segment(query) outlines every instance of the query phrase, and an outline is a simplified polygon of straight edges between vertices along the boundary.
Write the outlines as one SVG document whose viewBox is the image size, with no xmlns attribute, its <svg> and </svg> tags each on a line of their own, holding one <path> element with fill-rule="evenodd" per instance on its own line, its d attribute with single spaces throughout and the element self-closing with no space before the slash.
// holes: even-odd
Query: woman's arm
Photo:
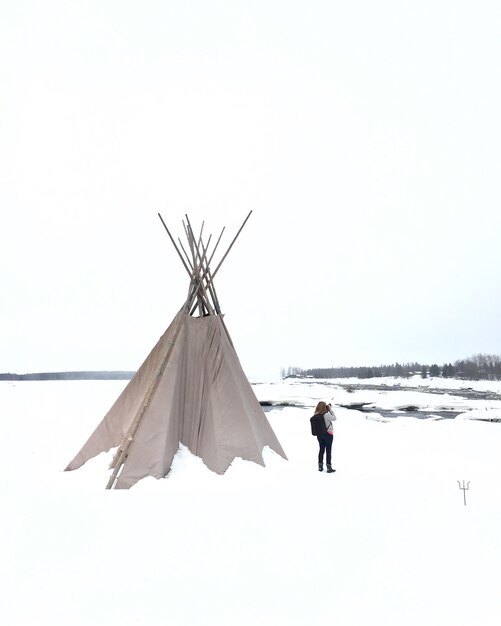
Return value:
<svg viewBox="0 0 501 626">
<path fill-rule="evenodd" d="M 328 409 L 328 414 L 325 415 L 329 415 L 329 419 L 332 421 L 334 421 L 337 419 L 335 414 L 333 410 L 331 404 L 327 405 Z"/>
</svg>

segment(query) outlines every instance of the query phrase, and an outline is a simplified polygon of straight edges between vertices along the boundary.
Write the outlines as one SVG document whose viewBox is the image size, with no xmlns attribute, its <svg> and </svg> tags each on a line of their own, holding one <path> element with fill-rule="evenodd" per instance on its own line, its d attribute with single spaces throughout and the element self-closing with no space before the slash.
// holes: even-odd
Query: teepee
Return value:
<svg viewBox="0 0 501 626">
<path fill-rule="evenodd" d="M 264 465 L 262 451 L 266 445 L 285 458 L 285 454 L 268 421 L 243 371 L 224 321 L 214 284 L 214 279 L 220 267 L 250 216 L 250 212 L 216 267 L 211 272 L 211 265 L 225 228 L 210 252 L 211 235 L 204 242 L 203 225 L 196 237 L 187 216 L 183 224 L 188 246 L 184 247 L 180 239 L 178 246 L 160 214 L 160 219 L 190 278 L 188 295 L 182 307 L 129 383 L 66 470 L 75 470 L 97 455 L 117 447 L 111 466 L 112 472 L 106 488 L 129 488 L 146 476 L 162 478 L 168 474 L 174 457 L 182 443 L 216 473 L 223 474 L 237 456 Z"/>
</svg>

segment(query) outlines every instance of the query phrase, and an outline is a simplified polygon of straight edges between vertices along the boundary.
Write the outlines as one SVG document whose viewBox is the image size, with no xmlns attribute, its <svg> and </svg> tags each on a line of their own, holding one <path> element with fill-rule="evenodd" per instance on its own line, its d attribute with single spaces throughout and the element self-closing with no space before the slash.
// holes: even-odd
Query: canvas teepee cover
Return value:
<svg viewBox="0 0 501 626">
<path fill-rule="evenodd" d="M 211 274 L 209 263 L 217 249 L 221 235 L 208 260 L 209 239 L 206 246 L 202 238 L 203 226 L 198 240 L 194 235 L 187 217 L 185 227 L 189 247 L 187 252 L 180 241 L 178 247 L 166 225 L 162 221 L 190 277 L 190 286 L 187 300 L 168 328 L 110 410 L 66 470 L 77 469 L 94 456 L 118 446 L 112 465 L 114 471 L 106 487 L 129 488 L 145 476 L 166 477 L 180 442 L 201 458 L 210 469 L 222 475 L 236 456 L 263 465 L 262 451 L 265 444 L 286 459 L 284 452 L 265 416 L 243 371 L 222 317 L 213 281 L 215 275 L 249 217 L 250 212 L 215 271 Z"/>
</svg>

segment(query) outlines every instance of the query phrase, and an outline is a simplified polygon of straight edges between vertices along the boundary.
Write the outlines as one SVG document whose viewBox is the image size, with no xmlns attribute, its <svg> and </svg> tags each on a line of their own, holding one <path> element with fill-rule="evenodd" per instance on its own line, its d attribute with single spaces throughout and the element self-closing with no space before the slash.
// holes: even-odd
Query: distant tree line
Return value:
<svg viewBox="0 0 501 626">
<path fill-rule="evenodd" d="M 349 367 L 338 367 L 305 369 L 295 366 L 290 366 L 286 368 L 281 368 L 281 378 L 357 378 L 362 379 L 378 377 L 408 377 L 418 374 L 423 378 L 431 377 L 458 378 L 473 380 L 501 380 L 501 355 L 476 354 L 468 358 L 451 363 L 445 363 L 440 366 L 436 363 L 430 364 L 421 364 L 417 362 L 399 363 L 388 365 Z"/>
<path fill-rule="evenodd" d="M 0 373 L 0 381 L 36 381 L 59 380 L 126 380 L 132 378 L 135 372 L 129 371 L 70 371 L 66 372 L 50 372 L 22 374 L 10 373 Z"/>
</svg>

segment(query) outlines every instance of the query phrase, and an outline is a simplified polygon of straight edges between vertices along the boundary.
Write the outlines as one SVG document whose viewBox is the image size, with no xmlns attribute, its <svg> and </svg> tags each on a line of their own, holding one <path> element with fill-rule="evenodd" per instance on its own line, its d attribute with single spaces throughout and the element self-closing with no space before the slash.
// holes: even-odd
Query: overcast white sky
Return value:
<svg viewBox="0 0 501 626">
<path fill-rule="evenodd" d="M 218 276 L 218 294 L 244 369 L 251 376 L 278 375 L 281 366 L 363 365 L 415 360 L 441 363 L 479 352 L 501 353 L 500 237 L 501 53 L 501 5 L 497 2 L 451 0 L 376 2 L 289 1 L 87 2 L 0 0 L 0 257 L 2 276 L 0 319 L 0 371 L 20 372 L 74 369 L 137 369 L 186 297 L 187 276 L 158 219 L 158 211 L 178 235 L 184 214 L 216 235 L 225 224 L 227 245 L 250 209 L 252 216 Z"/>
</svg>

